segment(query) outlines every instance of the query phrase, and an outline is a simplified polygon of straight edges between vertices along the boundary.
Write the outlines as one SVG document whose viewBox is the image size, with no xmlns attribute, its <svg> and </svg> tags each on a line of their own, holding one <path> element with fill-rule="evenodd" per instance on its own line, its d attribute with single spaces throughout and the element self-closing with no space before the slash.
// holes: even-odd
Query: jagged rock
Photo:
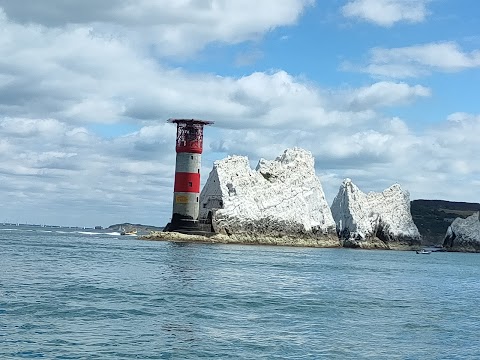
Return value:
<svg viewBox="0 0 480 360">
<path fill-rule="evenodd" d="M 339 191 L 333 202 L 331 209 L 340 239 L 344 247 L 365 248 L 396 249 L 411 249 L 421 247 L 421 237 L 412 219 L 410 208 L 409 193 L 401 189 L 400 185 L 395 184 L 380 193 L 371 192 L 367 194 L 363 193 L 350 179 L 345 179 L 340 187 Z"/>
<path fill-rule="evenodd" d="M 335 225 L 320 182 L 314 172 L 314 160 L 311 153 L 299 148 L 287 149 L 287 150 L 273 161 L 260 160 L 255 170 L 251 170 L 248 158 L 240 156 L 231 156 L 216 162 L 200 195 L 200 219 L 211 221 L 214 232 L 227 235 L 233 238 L 241 238 L 248 242 L 272 243 L 271 241 L 263 242 L 262 239 L 285 239 L 288 245 L 295 245 L 295 241 L 306 245 L 310 241 L 312 246 L 340 246 L 335 233 Z"/>
<path fill-rule="evenodd" d="M 461 218 L 456 218 L 448 228 L 445 237 L 443 245 L 448 251 L 471 252 L 480 252 L 480 211 L 470 216 L 465 219 Z"/>
</svg>

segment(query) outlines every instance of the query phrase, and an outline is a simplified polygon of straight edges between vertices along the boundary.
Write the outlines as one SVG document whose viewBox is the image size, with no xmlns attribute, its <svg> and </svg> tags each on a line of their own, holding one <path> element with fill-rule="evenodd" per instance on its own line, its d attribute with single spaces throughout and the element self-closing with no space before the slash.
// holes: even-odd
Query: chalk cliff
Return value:
<svg viewBox="0 0 480 360">
<path fill-rule="evenodd" d="M 345 179 L 340 187 L 339 191 L 333 202 L 331 209 L 338 233 L 343 245 L 347 247 L 395 249 L 410 249 L 420 247 L 421 237 L 412 219 L 410 207 L 409 193 L 401 189 L 400 185 L 395 184 L 380 193 L 371 192 L 367 194 L 363 193 L 350 179 Z"/>
<path fill-rule="evenodd" d="M 445 237 L 443 247 L 450 251 L 473 252 L 480 252 L 480 211 L 470 216 L 465 219 L 461 218 L 456 218 L 448 228 Z"/>
<path fill-rule="evenodd" d="M 211 221 L 213 229 L 216 233 L 226 235 L 233 238 L 242 238 L 243 242 L 309 246 L 339 246 L 340 244 L 335 232 L 335 225 L 320 182 L 314 172 L 314 159 L 311 153 L 299 148 L 286 149 L 283 154 L 272 161 L 261 159 L 255 170 L 251 170 L 248 158 L 241 156 L 230 156 L 220 161 L 216 161 L 200 196 L 200 219 Z"/>
</svg>

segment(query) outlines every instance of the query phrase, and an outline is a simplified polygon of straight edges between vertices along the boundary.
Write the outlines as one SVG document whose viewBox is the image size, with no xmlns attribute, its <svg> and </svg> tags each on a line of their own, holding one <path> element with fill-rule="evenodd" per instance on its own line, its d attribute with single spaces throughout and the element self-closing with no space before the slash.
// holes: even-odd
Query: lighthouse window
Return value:
<svg viewBox="0 0 480 360">
<path fill-rule="evenodd" d="M 192 182 L 189 182 L 188 185 L 189 187 L 193 187 L 193 186 Z"/>
<path fill-rule="evenodd" d="M 192 161 L 193 160 L 193 156 L 191 156 Z"/>
</svg>

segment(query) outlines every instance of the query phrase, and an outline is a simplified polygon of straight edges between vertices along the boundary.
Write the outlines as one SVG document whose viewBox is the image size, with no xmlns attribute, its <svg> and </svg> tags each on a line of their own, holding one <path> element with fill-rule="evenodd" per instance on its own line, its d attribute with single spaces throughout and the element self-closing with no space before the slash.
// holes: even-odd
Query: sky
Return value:
<svg viewBox="0 0 480 360">
<path fill-rule="evenodd" d="M 315 158 L 315 167 L 330 205 L 343 179 L 348 177 L 364 191 L 380 191 L 397 182 L 410 193 L 411 199 L 438 199 L 480 203 L 480 2 L 474 0 L 105 0 L 0 0 L 0 199 L 2 206 L 0 221 L 75 226 L 107 225 L 126 222 L 164 226 L 171 218 L 175 154 L 175 127 L 165 121 L 170 118 L 194 118 L 216 121 L 206 129 L 202 167 L 202 183 L 206 180 L 215 160 L 234 154 L 248 156 L 253 168 L 260 158 L 274 159 L 287 148 L 297 146 L 311 151 Z"/>
</svg>

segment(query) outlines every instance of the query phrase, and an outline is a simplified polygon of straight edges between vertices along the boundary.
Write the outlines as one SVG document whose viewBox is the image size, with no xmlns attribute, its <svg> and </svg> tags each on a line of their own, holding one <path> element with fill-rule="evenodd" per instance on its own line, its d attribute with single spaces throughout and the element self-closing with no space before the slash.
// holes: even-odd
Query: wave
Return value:
<svg viewBox="0 0 480 360">
<path fill-rule="evenodd" d="M 121 234 L 118 232 L 96 232 L 80 231 L 76 231 L 75 233 L 87 235 L 107 235 L 114 236 L 118 236 Z"/>
</svg>

